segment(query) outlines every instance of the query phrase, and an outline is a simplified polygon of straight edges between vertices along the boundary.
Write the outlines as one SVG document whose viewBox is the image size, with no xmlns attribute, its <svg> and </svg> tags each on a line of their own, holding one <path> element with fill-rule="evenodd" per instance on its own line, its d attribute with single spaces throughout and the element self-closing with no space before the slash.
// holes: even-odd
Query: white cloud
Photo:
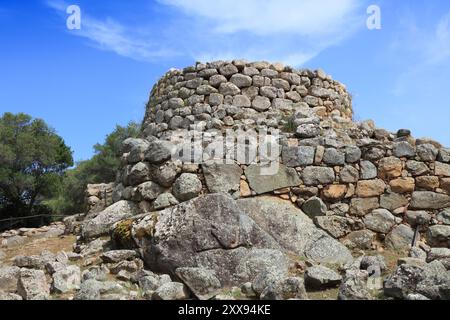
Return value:
<svg viewBox="0 0 450 320">
<path fill-rule="evenodd" d="M 355 13 L 359 6 L 357 1 L 351 0 L 235 0 L 159 0 L 162 3 L 174 6 L 193 16 L 198 16 L 215 21 L 215 32 L 233 33 L 243 31 L 263 36 L 273 34 L 285 33 L 302 35 L 306 36 L 337 33 L 341 31 L 348 24 L 348 20 L 354 19 Z"/>
<path fill-rule="evenodd" d="M 408 64 L 403 68 L 403 72 L 398 74 L 393 90 L 394 95 L 399 96 L 407 95 L 411 94 L 410 88 L 414 88 L 417 84 L 417 79 L 425 78 L 429 77 L 430 72 L 440 72 L 437 70 L 444 70 L 450 68 L 450 13 L 444 15 L 433 25 L 426 27 L 418 25 L 414 16 L 409 16 L 403 23 L 403 27 L 400 33 L 392 43 L 393 53 L 397 57 L 403 57 L 399 62 Z"/>
<path fill-rule="evenodd" d="M 208 60 L 242 58 L 253 60 L 270 60 L 284 62 L 297 66 L 302 65 L 324 50 L 340 43 L 352 35 L 359 28 L 364 26 L 365 18 L 365 11 L 361 6 L 364 1 L 352 0 L 190 0 L 157 0 L 162 9 L 172 8 L 176 10 L 167 10 L 167 18 L 157 26 L 142 21 L 142 29 L 147 29 L 147 35 L 138 34 L 135 28 L 128 28 L 116 20 L 95 18 L 82 11 L 82 30 L 72 33 L 90 40 L 93 45 L 101 49 L 113 51 L 120 55 L 139 60 L 150 61 L 177 56 L 182 56 L 204 61 Z M 66 3 L 57 0 L 48 0 L 48 5 L 65 14 Z"/>
<path fill-rule="evenodd" d="M 142 37 L 126 27 L 110 18 L 103 20 L 99 20 L 89 16 L 82 8 L 81 30 L 71 30 L 70 33 L 90 40 L 92 45 L 100 49 L 114 52 L 119 55 L 141 61 L 154 61 L 158 59 L 172 57 L 177 54 L 173 51 L 165 48 L 159 45 L 153 40 L 146 37 Z M 56 10 L 61 14 L 65 14 L 68 6 L 65 2 L 56 0 L 48 0 L 47 5 Z"/>
<path fill-rule="evenodd" d="M 428 41 L 424 41 L 425 48 L 425 52 L 428 58 L 427 62 L 431 64 L 438 64 L 448 62 L 450 58 L 450 13 L 441 18 L 437 25 L 431 38 L 432 39 L 428 38 Z"/>
</svg>

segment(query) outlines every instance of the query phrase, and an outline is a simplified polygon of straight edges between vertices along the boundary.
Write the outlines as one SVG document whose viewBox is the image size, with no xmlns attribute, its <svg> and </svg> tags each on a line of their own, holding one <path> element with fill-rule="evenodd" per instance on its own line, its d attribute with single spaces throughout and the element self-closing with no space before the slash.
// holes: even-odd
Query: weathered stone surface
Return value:
<svg viewBox="0 0 450 320">
<path fill-rule="evenodd" d="M 448 164 L 440 162 L 435 162 L 435 174 L 436 176 L 445 177 L 450 177 L 450 164 Z"/>
<path fill-rule="evenodd" d="M 166 141 L 159 140 L 150 143 L 145 154 L 145 160 L 146 160 L 153 164 L 159 164 L 170 159 L 172 155 L 172 151 L 174 150 L 174 147 L 170 142 Z"/>
<path fill-rule="evenodd" d="M 412 194 L 412 198 L 410 206 L 413 209 L 442 209 L 450 206 L 450 196 L 427 191 L 417 191 Z"/>
<path fill-rule="evenodd" d="M 148 148 L 149 145 L 149 141 L 143 139 L 139 139 L 129 138 L 129 139 L 124 140 L 122 148 L 124 154 L 128 153 L 127 159 L 128 163 L 136 163 L 142 161 L 144 158 L 145 153 Z"/>
<path fill-rule="evenodd" d="M 137 257 L 137 255 L 136 251 L 132 250 L 113 250 L 105 252 L 104 252 L 100 257 L 104 263 L 116 263 L 125 260 L 130 260 Z"/>
<path fill-rule="evenodd" d="M 354 183 L 358 182 L 359 178 L 359 171 L 355 168 L 352 166 L 347 165 L 341 170 L 340 175 L 341 182 L 346 183 Z"/>
<path fill-rule="evenodd" d="M 125 290 L 123 287 L 117 283 L 110 281 L 100 281 L 93 279 L 89 279 L 81 283 L 80 289 L 77 293 L 74 298 L 76 300 L 100 300 L 102 294 L 106 294 L 121 293 Z"/>
<path fill-rule="evenodd" d="M 235 74 L 230 78 L 230 82 L 234 84 L 239 88 L 250 87 L 252 84 L 252 79 L 250 76 L 239 74 Z"/>
<path fill-rule="evenodd" d="M 382 179 L 391 179 L 396 178 L 401 176 L 403 166 L 402 165 L 402 161 L 399 159 L 395 157 L 388 157 L 380 160 L 378 166 L 378 176 Z"/>
<path fill-rule="evenodd" d="M 209 82 L 212 86 L 217 88 L 218 87 L 223 83 L 226 83 L 227 81 L 227 79 L 222 75 L 214 75 L 210 77 Z"/>
<path fill-rule="evenodd" d="M 339 288 L 338 300 L 372 300 L 373 298 L 371 295 L 367 286 L 367 282 L 369 275 L 367 271 L 363 270 L 357 270 L 351 269 L 346 271 L 346 273 Z"/>
<path fill-rule="evenodd" d="M 360 178 L 363 180 L 368 180 L 376 178 L 378 174 L 378 172 L 377 168 L 372 162 L 368 161 L 361 161 L 360 165 L 361 171 L 361 173 Z"/>
<path fill-rule="evenodd" d="M 429 191 L 433 191 L 437 188 L 439 188 L 439 178 L 435 176 L 421 176 L 415 178 L 416 187 L 422 189 Z"/>
<path fill-rule="evenodd" d="M 361 149 L 355 146 L 350 146 L 345 149 L 345 161 L 348 163 L 355 163 L 359 161 L 361 157 L 362 154 Z"/>
<path fill-rule="evenodd" d="M 414 157 L 416 153 L 415 149 L 412 145 L 405 141 L 395 142 L 393 148 L 393 152 L 394 156 L 399 157 L 397 158 L 405 157 L 409 158 Z"/>
<path fill-rule="evenodd" d="M 180 201 L 186 201 L 191 199 L 199 195 L 202 189 L 202 184 L 197 175 L 188 173 L 183 173 L 175 182 L 173 186 L 172 191 L 173 195 Z"/>
<path fill-rule="evenodd" d="M 135 186 L 139 184 L 149 180 L 150 178 L 150 168 L 148 164 L 141 162 L 139 162 L 132 167 L 127 177 L 127 181 L 129 185 Z"/>
<path fill-rule="evenodd" d="M 350 214 L 358 216 L 363 216 L 375 209 L 379 208 L 379 203 L 378 198 L 373 197 L 375 198 L 352 198 L 350 208 Z"/>
<path fill-rule="evenodd" d="M 441 260 L 450 259 L 450 248 L 431 248 L 431 249 L 427 254 L 426 262 L 431 262 L 435 260 Z"/>
<path fill-rule="evenodd" d="M 162 165 L 161 165 L 153 170 L 153 174 L 156 182 L 160 185 L 167 188 L 171 186 L 175 180 L 180 170 L 176 164 L 172 162 L 168 162 Z"/>
<path fill-rule="evenodd" d="M 151 201 L 156 199 L 160 194 L 164 192 L 164 189 L 160 186 L 153 182 L 149 181 L 141 184 L 137 187 L 136 193 L 137 199 Z"/>
<path fill-rule="evenodd" d="M 170 193 L 163 193 L 157 197 L 153 204 L 154 209 L 157 210 L 161 210 L 169 207 L 175 205 L 179 204 L 178 200 Z"/>
<path fill-rule="evenodd" d="M 311 165 L 314 163 L 314 159 L 315 151 L 314 147 L 306 146 L 295 146 L 293 147 L 284 147 L 282 150 L 282 159 L 284 164 L 288 167 L 295 167 Z"/>
<path fill-rule="evenodd" d="M 297 173 L 295 170 L 296 169 L 288 168 L 280 163 L 277 171 L 273 171 L 267 167 L 258 165 L 251 165 L 245 170 L 245 174 L 249 183 L 250 187 L 258 194 L 262 194 L 287 187 L 297 186 L 301 183 Z"/>
<path fill-rule="evenodd" d="M 394 211 L 394 210 L 405 206 L 409 203 L 408 199 L 404 196 L 397 193 L 392 192 L 381 195 L 380 200 L 380 207 L 386 209 L 390 211 Z"/>
<path fill-rule="evenodd" d="M 308 166 L 303 170 L 302 175 L 302 179 L 305 185 L 310 186 L 314 186 L 322 184 L 330 184 L 334 182 L 335 178 L 335 174 L 333 168 L 323 167 Z"/>
<path fill-rule="evenodd" d="M 450 162 L 450 148 L 441 148 L 439 151 L 438 155 L 437 160 L 441 162 L 448 163 Z"/>
<path fill-rule="evenodd" d="M 94 219 L 88 220 L 83 223 L 82 230 L 82 234 L 83 238 L 88 239 L 98 237 L 103 235 L 108 234 L 110 227 L 115 223 L 122 220 L 129 218 L 139 213 L 139 210 L 135 203 L 128 201 L 123 200 L 116 203 L 106 209 L 98 214 Z"/>
<path fill-rule="evenodd" d="M 342 277 L 338 273 L 333 270 L 323 266 L 313 266 L 308 268 L 305 274 L 305 285 L 306 287 L 314 290 L 327 288 L 334 287 L 338 286 L 342 281 Z"/>
<path fill-rule="evenodd" d="M 379 275 L 381 275 L 386 269 L 387 268 L 385 260 L 383 256 L 382 255 L 372 256 L 367 256 L 367 255 L 362 257 L 360 264 L 360 269 L 363 270 L 367 270 L 371 275 L 374 271 L 375 272 Z"/>
<path fill-rule="evenodd" d="M 302 205 L 302 211 L 311 218 L 313 218 L 319 216 L 325 216 L 327 212 L 327 207 L 325 203 L 318 197 L 313 197 L 309 199 Z"/>
<path fill-rule="evenodd" d="M 394 227 L 392 231 L 386 236 L 385 243 L 388 248 L 396 250 L 406 250 L 411 246 L 414 234 L 414 231 L 408 226 L 404 224 L 401 224 L 395 227 Z"/>
<path fill-rule="evenodd" d="M 431 144 L 422 144 L 417 147 L 417 153 L 419 157 L 422 161 L 426 161 L 430 162 L 431 161 L 435 161 L 437 157 L 438 153 L 439 150 L 434 146 Z"/>
<path fill-rule="evenodd" d="M 52 276 L 53 280 L 52 285 L 52 291 L 58 293 L 65 293 L 76 290 L 80 289 L 81 279 L 81 272 L 79 266 L 71 265 L 56 271 Z"/>
<path fill-rule="evenodd" d="M 348 235 L 343 241 L 344 244 L 348 247 L 354 249 L 359 249 L 366 250 L 370 249 L 373 241 L 374 241 L 375 237 L 375 233 L 369 230 L 357 230 L 359 231 L 354 231 L 349 234 Z"/>
<path fill-rule="evenodd" d="M 298 126 L 296 130 L 296 136 L 300 138 L 313 138 L 319 135 L 320 133 L 320 129 L 317 125 L 313 124 L 302 124 Z"/>
<path fill-rule="evenodd" d="M 202 168 L 206 183 L 208 188 L 211 193 L 220 193 L 218 192 L 227 193 L 234 192 L 239 190 L 240 178 L 243 172 L 241 168 L 236 164 L 222 164 L 213 163 L 209 164 L 203 164 Z"/>
<path fill-rule="evenodd" d="M 314 220 L 315 224 L 335 238 L 340 238 L 346 235 L 352 231 L 352 227 L 354 223 L 354 221 L 348 218 L 339 216 L 316 216 Z"/>
<path fill-rule="evenodd" d="M 376 180 L 363 180 L 358 182 L 357 185 L 356 191 L 356 195 L 362 198 L 368 198 L 378 196 L 384 193 L 386 186 L 383 180 L 379 179 L 374 179 Z"/>
<path fill-rule="evenodd" d="M 226 96 L 226 95 L 230 95 L 233 96 L 239 94 L 241 91 L 237 86 L 232 83 L 226 82 L 228 83 L 220 83 L 219 90 L 220 93 Z"/>
<path fill-rule="evenodd" d="M 237 203 L 243 210 L 247 214 L 263 229 L 275 239 L 284 249 L 300 255 L 305 255 L 320 263 L 343 263 L 352 259 L 348 250 L 336 240 L 327 235 L 324 231 L 318 229 L 310 219 L 301 211 L 290 202 L 271 197 L 261 197 L 238 200 Z"/>
<path fill-rule="evenodd" d="M 48 300 L 50 293 L 50 287 L 47 281 L 45 274 L 42 270 L 25 269 L 21 269 L 18 284 L 17 293 L 25 300 Z"/>
<path fill-rule="evenodd" d="M 221 288 L 221 284 L 214 271 L 202 268 L 178 268 L 175 273 L 180 280 L 189 288 L 198 299 L 203 300 L 208 300 L 217 295 Z"/>
<path fill-rule="evenodd" d="M 384 209 L 376 209 L 369 214 L 365 216 L 363 220 L 366 227 L 367 228 L 373 231 L 387 234 L 392 228 L 396 223 L 395 218 L 388 210 Z"/>
<path fill-rule="evenodd" d="M 324 188 L 323 193 L 324 198 L 329 201 L 335 201 L 343 199 L 346 194 L 347 190 L 348 190 L 346 185 L 339 185 L 333 184 L 335 185 L 330 185 Z"/>
<path fill-rule="evenodd" d="M 336 166 L 345 164 L 345 155 L 344 153 L 339 151 L 334 148 L 327 148 L 325 151 L 323 158 L 323 162 L 329 165 Z"/>
<path fill-rule="evenodd" d="M 137 222 L 133 227 L 133 232 L 135 240 L 143 250 L 143 257 L 149 267 L 153 270 L 173 274 L 178 267 L 201 267 L 214 270 L 223 286 L 235 282 L 234 275 L 241 259 L 247 255 L 246 245 L 250 240 L 255 247 L 266 248 L 278 248 L 277 243 L 254 223 L 250 218 L 246 217 L 231 198 L 223 194 L 215 194 L 197 198 L 174 207 L 158 212 L 156 216 L 150 214 Z"/>
<path fill-rule="evenodd" d="M 438 221 L 446 225 L 450 225 L 450 209 L 446 209 L 438 213 L 436 217 Z"/>
<path fill-rule="evenodd" d="M 450 247 L 450 226 L 446 225 L 435 225 L 430 227 L 429 228 L 427 234 L 427 240 L 429 245 L 436 247 Z"/>
<path fill-rule="evenodd" d="M 402 194 L 406 193 L 410 193 L 414 191 L 415 189 L 415 182 L 414 178 L 404 177 L 406 178 L 401 177 L 403 178 L 398 178 L 390 181 L 389 185 L 390 185 L 392 191 L 395 192 Z"/>
<path fill-rule="evenodd" d="M 220 74 L 224 75 L 225 77 L 229 77 L 233 75 L 238 73 L 239 71 L 236 66 L 235 66 L 232 64 L 227 64 L 223 66 L 219 69 Z"/>
<path fill-rule="evenodd" d="M 249 98 L 247 96 L 243 95 L 235 95 L 233 99 L 233 105 L 239 107 L 244 108 L 248 108 L 251 106 L 251 102 Z"/>
<path fill-rule="evenodd" d="M 19 268 L 15 266 L 11 267 L 7 266 L 5 267 L 1 267 L 0 270 L 0 290 L 8 292 L 14 292 L 17 290 L 17 286 L 18 280 L 20 273 L 20 268 Z"/>
<path fill-rule="evenodd" d="M 257 111 L 258 111 L 262 112 L 267 110 L 271 107 L 271 103 L 269 98 L 260 96 L 256 96 L 253 100 L 252 103 L 252 107 Z"/>
<path fill-rule="evenodd" d="M 412 160 L 410 160 L 406 162 L 406 167 L 409 172 L 414 176 L 418 176 L 426 174 L 428 174 L 429 170 L 429 168 L 425 163 Z"/>
<path fill-rule="evenodd" d="M 282 280 L 275 281 L 265 288 L 261 294 L 260 297 L 261 300 L 287 300 L 291 299 L 302 300 L 307 300 L 307 294 L 304 286 L 304 282 L 302 278 L 296 277 L 289 277 Z"/>
<path fill-rule="evenodd" d="M 56 261 L 55 260 L 55 255 L 47 250 L 43 250 L 39 255 L 25 256 L 20 255 L 15 257 L 14 260 L 14 265 L 23 268 L 35 269 L 39 269 L 44 270 L 46 267 L 47 263 Z"/>
<path fill-rule="evenodd" d="M 16 301 L 23 300 L 22 297 L 14 293 L 6 292 L 0 290 L 0 301 Z"/>
<path fill-rule="evenodd" d="M 406 220 L 409 224 L 413 226 L 420 225 L 425 225 L 429 223 L 431 219 L 431 215 L 429 214 L 425 211 L 416 211 L 408 210 L 406 213 Z"/>
<path fill-rule="evenodd" d="M 434 261 L 428 264 L 410 264 L 408 263 L 402 264 L 396 269 L 394 273 L 387 278 L 384 284 L 384 293 L 386 296 L 401 299 L 406 299 L 408 295 L 418 293 L 430 299 L 440 299 L 445 298 L 441 295 L 450 284 L 450 275 L 440 261 Z"/>
</svg>

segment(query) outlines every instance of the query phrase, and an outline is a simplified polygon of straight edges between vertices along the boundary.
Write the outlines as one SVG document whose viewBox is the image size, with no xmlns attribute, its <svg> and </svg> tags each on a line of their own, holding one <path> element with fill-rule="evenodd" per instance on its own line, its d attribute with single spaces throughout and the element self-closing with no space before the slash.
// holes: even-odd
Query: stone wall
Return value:
<svg viewBox="0 0 450 320">
<path fill-rule="evenodd" d="M 102 211 L 113 203 L 112 195 L 115 185 L 114 183 L 107 184 L 103 183 L 101 184 L 88 184 L 85 193 L 85 201 L 87 209 L 87 213 L 97 213 Z"/>
<path fill-rule="evenodd" d="M 138 203 L 142 212 L 160 210 L 208 193 L 229 193 L 236 199 L 271 194 L 296 204 L 321 228 L 351 248 L 372 249 L 382 246 L 400 250 L 406 248 L 411 244 L 416 226 L 422 240 L 433 246 L 450 246 L 450 150 L 429 139 L 414 139 L 408 130 L 399 130 L 396 134 L 377 128 L 372 121 L 352 122 L 351 99 L 344 86 L 321 71 L 297 70 L 277 64 L 262 62 L 250 63 L 234 61 L 208 63 L 169 72 L 155 85 L 148 104 L 144 121 L 142 139 L 129 139 L 124 142 L 123 168 L 118 174 L 115 188 L 112 197 L 113 201 L 130 200 Z M 176 156 L 188 143 L 195 152 L 197 146 L 206 151 L 227 129 L 238 134 L 230 151 L 224 143 L 225 154 L 235 153 L 240 133 L 278 129 L 280 149 L 276 155 L 280 166 L 274 175 L 263 175 L 259 157 L 224 162 L 214 158 L 198 163 L 185 163 L 185 158 Z M 191 142 L 192 134 L 200 131 L 203 138 L 198 146 Z M 245 144 L 244 150 L 261 148 L 261 144 Z"/>
</svg>

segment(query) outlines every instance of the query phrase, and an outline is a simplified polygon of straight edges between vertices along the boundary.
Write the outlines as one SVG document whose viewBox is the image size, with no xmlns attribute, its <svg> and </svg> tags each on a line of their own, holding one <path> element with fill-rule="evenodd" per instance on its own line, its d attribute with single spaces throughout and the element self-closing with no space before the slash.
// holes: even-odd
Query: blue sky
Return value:
<svg viewBox="0 0 450 320">
<path fill-rule="evenodd" d="M 378 127 L 394 131 L 400 128 L 410 128 L 416 137 L 431 137 L 450 147 L 450 100 L 448 96 L 450 80 L 450 3 L 446 0 L 389 0 L 214 0 L 132 0 L 71 0 L 67 2 L 55 0 L 39 0 L 17 1 L 0 0 L 0 112 L 25 112 L 45 120 L 73 147 L 75 160 L 89 159 L 93 152 L 92 146 L 103 139 L 118 123 L 123 125 L 132 120 L 141 122 L 150 90 L 157 79 L 172 67 L 182 68 L 195 62 L 215 59 L 240 58 L 286 62 L 291 65 L 322 69 L 345 84 L 354 97 L 355 120 L 374 119 Z M 73 4 L 81 7 L 81 30 L 68 30 L 66 26 L 66 7 Z M 382 30 L 368 30 L 366 26 L 367 7 L 374 4 L 381 8 Z"/>
</svg>

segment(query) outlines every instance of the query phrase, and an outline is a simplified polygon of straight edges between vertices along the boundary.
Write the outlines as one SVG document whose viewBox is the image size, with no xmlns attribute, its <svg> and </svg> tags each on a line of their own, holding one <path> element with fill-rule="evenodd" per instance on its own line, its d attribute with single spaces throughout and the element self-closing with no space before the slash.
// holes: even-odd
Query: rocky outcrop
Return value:
<svg viewBox="0 0 450 320">
<path fill-rule="evenodd" d="M 142 251 L 144 260 L 152 270 L 174 274 L 178 268 L 204 268 L 213 270 L 223 286 L 243 283 L 251 280 L 256 276 L 255 271 L 262 272 L 257 265 L 263 262 L 267 264 L 271 250 L 278 255 L 283 256 L 282 252 L 312 259 L 318 263 L 328 263 L 343 264 L 352 261 L 351 253 L 341 244 L 323 231 L 316 227 L 310 218 L 292 204 L 274 197 L 264 197 L 235 201 L 230 197 L 223 194 L 213 194 L 197 198 L 168 209 L 136 219 L 132 226 L 132 235 L 138 246 Z M 248 264 L 254 255 L 261 257 L 251 269 L 241 273 L 242 263 Z"/>
</svg>

